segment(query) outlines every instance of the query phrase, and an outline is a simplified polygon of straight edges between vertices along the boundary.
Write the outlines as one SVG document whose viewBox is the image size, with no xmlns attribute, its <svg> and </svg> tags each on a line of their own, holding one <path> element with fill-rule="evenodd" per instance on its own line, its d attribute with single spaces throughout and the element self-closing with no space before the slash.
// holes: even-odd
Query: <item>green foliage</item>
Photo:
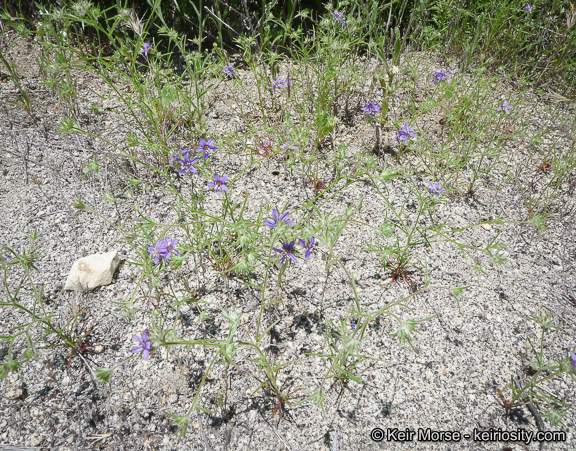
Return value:
<svg viewBox="0 0 576 451">
<path fill-rule="evenodd" d="M 422 25 L 412 32 L 410 41 L 419 49 L 431 48 L 442 49 L 450 54 L 466 54 L 465 68 L 474 61 L 519 77 L 527 77 L 537 84 L 547 81 L 552 77 L 559 75 L 572 92 L 576 87 L 576 60 L 573 56 L 576 45 L 576 6 L 561 0 L 538 0 L 527 2 L 523 0 L 496 2 L 490 0 L 470 1 L 464 2 L 453 0 L 423 0 L 411 11 Z M 526 4 L 533 6 L 533 12 L 526 12 Z"/>
<path fill-rule="evenodd" d="M 522 77 L 527 77 L 538 85 L 557 76 L 573 91 L 576 87 L 576 60 L 573 56 L 576 48 L 576 6 L 562 0 L 535 0 L 530 2 L 534 12 L 527 13 L 525 0 L 498 2 L 484 0 L 463 2 L 458 0 L 398 0 L 382 4 L 376 0 L 369 2 L 354 0 L 335 6 L 317 1 L 262 3 L 231 0 L 224 8 L 222 2 L 210 0 L 134 0 L 132 13 L 126 9 L 117 16 L 116 0 L 101 0 L 93 7 L 83 0 L 63 2 L 62 17 L 74 17 L 81 22 L 76 35 L 80 41 L 90 40 L 95 53 L 101 53 L 124 33 L 133 38 L 148 30 L 155 34 L 162 28 L 187 35 L 201 51 L 217 46 L 229 54 L 238 50 L 234 41 L 243 36 L 250 36 L 260 50 L 271 48 L 292 52 L 292 45 L 299 34 L 316 32 L 316 21 L 328 12 L 338 8 L 349 17 L 364 17 L 358 28 L 373 42 L 384 41 L 390 50 L 408 46 L 417 49 L 447 49 L 450 55 L 465 55 L 464 68 L 475 62 Z M 28 33 L 43 6 L 30 1 L 4 0 L 8 21 L 22 33 Z M 23 27 L 24 22 L 15 19 L 18 14 L 29 20 L 29 27 Z M 140 18 L 146 18 L 139 29 L 136 25 Z"/>
<path fill-rule="evenodd" d="M 572 377 L 574 371 L 573 362 L 570 356 L 562 356 L 558 361 L 548 360 L 544 353 L 546 336 L 554 330 L 562 331 L 562 329 L 553 325 L 553 313 L 545 314 L 541 313 L 535 318 L 527 318 L 542 326 L 539 345 L 534 345 L 530 340 L 527 347 L 533 354 L 531 365 L 534 372 L 527 381 L 523 374 L 515 378 L 511 376 L 510 383 L 506 385 L 502 391 L 497 389 L 501 405 L 507 413 L 519 406 L 524 405 L 530 402 L 537 403 L 548 411 L 541 416 L 547 418 L 555 426 L 564 425 L 564 415 L 571 409 L 570 405 L 550 393 L 547 388 L 547 381 L 561 377 L 563 373 L 569 373 Z"/>
<path fill-rule="evenodd" d="M 32 119 L 35 119 L 34 115 L 32 111 L 32 105 L 27 90 L 20 81 L 20 76 L 18 73 L 17 68 L 15 63 L 10 63 L 4 56 L 0 49 L 0 60 L 9 73 L 9 77 L 17 88 L 19 93 L 15 93 L 16 101 L 10 100 L 7 102 L 17 105 L 21 106 Z"/>
</svg>

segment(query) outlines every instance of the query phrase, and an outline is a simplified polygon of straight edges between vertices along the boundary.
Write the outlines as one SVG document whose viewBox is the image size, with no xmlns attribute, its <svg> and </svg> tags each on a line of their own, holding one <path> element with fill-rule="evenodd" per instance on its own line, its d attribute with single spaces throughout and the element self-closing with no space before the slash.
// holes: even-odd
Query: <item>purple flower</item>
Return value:
<svg viewBox="0 0 576 451">
<path fill-rule="evenodd" d="M 430 194 L 439 195 L 442 193 L 446 192 L 446 189 L 441 188 L 441 182 L 437 182 L 435 185 L 433 182 L 429 182 L 429 190 Z"/>
<path fill-rule="evenodd" d="M 208 139 L 210 140 L 206 142 L 203 138 L 200 138 L 200 145 L 194 149 L 198 152 L 204 152 L 204 157 L 206 161 L 210 156 L 209 152 L 210 150 L 215 151 L 219 149 L 213 145 L 214 141 L 214 138 Z"/>
<path fill-rule="evenodd" d="M 452 76 L 446 70 L 442 69 L 442 70 L 433 74 L 434 80 L 434 84 L 436 84 L 439 82 L 437 81 L 442 81 L 446 80 L 447 77 Z"/>
<path fill-rule="evenodd" d="M 352 322 L 351 320 L 351 330 L 354 331 L 357 325 L 357 321 L 353 320 Z"/>
<path fill-rule="evenodd" d="M 510 114 L 510 111 L 508 111 L 514 107 L 512 106 L 507 104 L 507 101 L 504 101 L 500 107 L 496 109 L 499 111 L 505 111 L 506 114 Z"/>
<path fill-rule="evenodd" d="M 279 224 L 291 226 L 295 225 L 296 224 L 292 221 L 287 220 L 289 216 L 289 212 L 285 212 L 280 216 L 279 212 L 275 209 L 274 208 L 272 213 L 273 219 L 264 221 L 263 224 L 271 228 L 277 227 Z"/>
<path fill-rule="evenodd" d="M 368 103 L 368 104 L 362 107 L 364 111 L 365 114 L 369 114 L 373 119 L 375 117 L 375 113 L 380 113 L 381 109 L 379 108 L 378 104 L 372 103 Z"/>
<path fill-rule="evenodd" d="M 526 4 L 525 9 L 527 13 L 532 13 L 533 11 L 533 7 L 529 5 L 527 5 Z"/>
<path fill-rule="evenodd" d="M 417 134 L 413 131 L 413 128 L 409 127 L 407 123 L 405 123 L 404 129 L 399 129 L 396 134 L 396 138 L 398 142 L 403 141 L 409 140 L 411 138 L 417 138 Z"/>
<path fill-rule="evenodd" d="M 227 66 L 224 67 L 224 73 L 230 77 L 232 77 L 234 72 L 234 67 L 233 69 L 234 63 L 232 63 Z"/>
<path fill-rule="evenodd" d="M 572 365 L 574 369 L 575 373 L 576 371 L 576 354 L 575 354 L 572 352 L 570 352 L 570 354 L 572 361 Z"/>
<path fill-rule="evenodd" d="M 179 161 L 183 166 L 178 175 L 184 175 L 187 170 L 193 173 L 198 173 L 197 169 L 192 165 L 196 164 L 199 160 L 199 158 L 190 159 L 188 150 L 184 149 L 181 153 L 183 154 L 183 159 L 179 157 L 176 157 L 171 160 L 170 163 L 173 161 Z"/>
<path fill-rule="evenodd" d="M 343 26 L 346 22 L 346 21 L 344 18 L 344 17 L 343 13 L 342 13 L 337 10 L 335 10 L 332 14 L 333 18 L 337 21 Z"/>
<path fill-rule="evenodd" d="M 169 259 L 172 254 L 177 255 L 175 256 L 180 256 L 180 255 L 176 248 L 177 243 L 177 239 L 171 240 L 167 237 L 164 238 L 164 239 L 162 251 L 162 256 L 164 260 L 165 261 Z"/>
<path fill-rule="evenodd" d="M 162 258 L 164 253 L 166 250 L 164 245 L 164 241 L 162 239 L 157 242 L 155 247 L 149 246 L 148 248 L 148 252 L 150 255 L 154 255 L 154 263 L 155 265 L 159 263 L 161 258 Z"/>
<path fill-rule="evenodd" d="M 286 88 L 289 86 L 293 86 L 294 83 L 290 79 L 286 80 L 278 78 L 277 79 L 273 81 L 272 91 L 275 91 L 276 88 Z"/>
<path fill-rule="evenodd" d="M 141 50 L 140 49 L 140 53 L 144 53 L 147 57 L 149 51 L 152 49 L 150 42 L 145 42 L 147 43 L 144 43 Z"/>
<path fill-rule="evenodd" d="M 439 195 L 444 192 L 446 192 L 446 189 L 441 188 L 441 182 L 437 182 L 435 185 L 433 182 L 429 182 L 429 190 L 430 194 Z"/>
<path fill-rule="evenodd" d="M 288 257 L 295 263 L 299 262 L 298 261 L 297 258 L 291 253 L 293 250 L 295 244 L 294 240 L 289 243 L 287 242 L 289 241 L 283 242 L 282 241 L 283 247 L 284 248 L 280 249 L 273 247 L 273 250 L 282 254 L 282 256 L 280 266 L 281 268 L 284 264 L 287 256 Z"/>
<path fill-rule="evenodd" d="M 209 186 L 216 189 L 215 190 L 216 194 L 220 194 L 221 190 L 223 190 L 227 192 L 229 191 L 228 187 L 225 185 L 227 178 L 227 176 L 220 178 L 217 172 L 215 175 L 215 181 L 213 182 L 208 182 L 208 186 Z"/>
<path fill-rule="evenodd" d="M 289 150 L 297 150 L 294 147 L 290 146 L 290 141 L 288 141 L 282 145 L 279 146 L 280 148 L 284 150 L 284 152 L 288 151 Z"/>
<path fill-rule="evenodd" d="M 311 237 L 307 244 L 303 239 L 299 239 L 299 242 L 301 246 L 305 249 L 306 249 L 305 256 L 305 258 L 306 262 L 309 258 L 311 254 L 311 252 L 315 252 L 314 244 L 315 242 L 315 238 Z"/>
<path fill-rule="evenodd" d="M 153 350 L 152 343 L 148 340 L 147 331 L 143 331 L 142 338 L 134 334 L 133 338 L 138 344 L 138 346 L 132 348 L 131 351 L 134 354 L 142 352 L 145 360 L 148 360 L 150 352 Z"/>
</svg>

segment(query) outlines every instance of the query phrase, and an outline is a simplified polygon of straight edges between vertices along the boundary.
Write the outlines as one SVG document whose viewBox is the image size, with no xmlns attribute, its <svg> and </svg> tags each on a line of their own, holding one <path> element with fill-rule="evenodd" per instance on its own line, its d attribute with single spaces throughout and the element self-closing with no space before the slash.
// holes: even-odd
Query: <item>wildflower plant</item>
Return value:
<svg viewBox="0 0 576 451">
<path fill-rule="evenodd" d="M 0 364 L 0 380 L 6 379 L 10 373 L 18 373 L 30 360 L 40 358 L 40 352 L 53 347 L 61 347 L 71 351 L 70 358 L 76 355 L 88 373 L 92 382 L 96 384 L 97 375 L 83 353 L 86 348 L 85 341 L 94 328 L 94 324 L 86 331 L 76 325 L 83 310 L 71 309 L 69 318 L 57 318 L 57 310 L 60 303 L 62 289 L 50 309 L 46 304 L 44 288 L 36 279 L 33 272 L 38 271 L 36 264 L 40 256 L 37 244 L 38 234 L 34 231 L 29 234 L 30 247 L 17 251 L 6 245 L 0 246 L 0 274 L 4 282 L 0 286 L 0 307 L 13 309 L 24 315 L 27 322 L 14 327 L 5 335 L 0 335 L 0 343 L 7 343 L 7 361 Z M 8 282 L 16 274 L 20 282 L 15 286 Z M 46 339 L 54 340 L 55 343 L 45 342 Z M 29 288 L 23 290 L 24 282 Z"/>
<path fill-rule="evenodd" d="M 412 254 L 414 248 L 425 245 L 431 246 L 438 242 L 448 242 L 456 244 L 465 258 L 472 267 L 475 260 L 474 253 L 480 252 L 488 256 L 497 264 L 503 264 L 500 253 L 503 246 L 496 239 L 483 247 L 471 246 L 452 237 L 446 228 L 446 224 L 435 220 L 435 205 L 438 201 L 437 197 L 445 191 L 439 182 L 435 184 L 430 183 L 428 193 L 432 195 L 426 195 L 420 186 L 411 183 L 406 185 L 406 189 L 411 193 L 409 197 L 414 199 L 415 212 L 413 217 L 409 218 L 405 215 L 407 200 L 401 209 L 394 209 L 386 193 L 385 183 L 372 177 L 373 182 L 382 185 L 377 190 L 383 202 L 389 206 L 390 217 L 386 216 L 383 225 L 378 232 L 376 240 L 365 249 L 370 252 L 376 252 L 380 257 L 381 266 L 391 272 L 391 282 L 401 278 L 412 291 L 411 270 L 424 274 L 425 270 L 424 266 L 413 261 Z M 467 227 L 476 227 L 481 224 L 475 224 Z M 392 244 L 387 240 L 393 237 Z M 428 221 L 423 220 L 428 217 Z"/>
<path fill-rule="evenodd" d="M 140 272 L 123 310 L 151 317 L 150 331 L 134 337 L 137 346 L 130 348 L 132 356 L 109 368 L 92 369 L 82 353 L 85 345 L 72 325 L 57 326 L 43 303 L 42 291 L 31 276 L 37 256 L 33 249 L 22 254 L 4 246 L 0 261 L 5 274 L 19 265 L 32 291 L 26 293 L 34 308 L 21 303 L 21 286 L 11 291 L 8 282 L 2 285 L 7 301 L 0 304 L 28 314 L 31 323 L 0 338 L 9 344 L 8 361 L 1 365 L 0 376 L 15 371 L 40 351 L 30 330 L 37 328 L 40 336 L 55 337 L 78 357 L 92 376 L 108 382 L 114 370 L 165 348 L 167 361 L 170 349 L 201 350 L 206 357 L 188 412 L 170 415 L 183 436 L 193 416 L 207 412 L 203 393 L 214 382 L 222 395 L 219 401 L 224 406 L 233 387 L 231 374 L 253 380 L 255 392 L 274 399 L 270 415 L 290 409 L 297 391 L 302 389 L 301 403 L 315 402 L 324 410 L 326 382 L 363 382 L 364 361 L 376 360 L 365 352 L 371 329 L 382 315 L 396 325 L 387 336 L 412 347 L 420 324 L 434 317 L 414 318 L 408 302 L 435 289 L 453 296 L 459 303 L 467 286 L 452 288 L 429 285 L 428 263 L 421 251 L 442 242 L 458 248 L 471 269 L 481 270 L 478 256 L 499 265 L 505 263 L 498 231 L 481 245 L 469 235 L 470 229 L 487 224 L 506 225 L 498 218 L 456 227 L 435 207 L 456 201 L 457 196 L 473 195 L 502 162 L 503 146 L 526 136 L 524 125 L 495 111 L 493 98 L 487 94 L 488 79 L 479 72 L 471 83 L 461 83 L 464 73 L 433 72 L 434 87 L 429 83 L 431 68 L 418 68 L 409 57 L 400 58 L 408 36 L 389 20 L 376 20 L 381 12 L 393 13 L 392 3 L 369 15 L 360 8 L 330 12 L 315 23 L 313 41 L 303 28 L 274 17 L 269 10 L 249 33 L 235 38 L 250 75 L 236 73 L 221 45 L 212 51 L 203 48 L 201 31 L 192 51 L 184 36 L 164 24 L 153 30 L 167 52 L 154 52 L 150 42 L 143 43 L 151 25 L 119 15 L 113 20 L 95 13 L 79 17 L 64 8 L 50 13 L 42 28 L 48 33 L 41 62 L 48 84 L 69 114 L 61 123 L 62 132 L 87 134 L 112 150 L 90 164 L 85 177 L 101 184 L 104 162 L 123 160 L 134 166 L 122 195 L 107 194 L 106 200 L 135 214 L 109 223 L 134 256 L 129 263 Z M 322 263 L 326 284 L 335 276 L 347 281 L 348 312 L 326 322 L 323 350 L 301 355 L 322 362 L 326 368 L 316 387 L 288 388 L 285 377 L 299 360 L 272 352 L 273 332 L 287 298 L 282 286 L 294 283 L 293 271 L 301 269 L 301 259 Z M 364 249 L 390 282 L 403 281 L 410 293 L 373 310 L 368 308 L 341 242 L 353 224 L 372 233 Z M 110 87 L 120 104 L 108 113 L 129 129 L 124 139 L 95 134 L 79 118 L 72 66 L 88 73 Z M 304 202 L 268 212 L 265 203 L 255 204 L 253 193 L 230 189 L 239 178 L 258 170 L 271 171 L 274 178 L 282 169 L 288 183 L 310 180 Z M 506 408 L 533 398 L 548 404 L 551 421 L 560 418 L 544 389 L 548 376 L 576 370 L 575 353 L 547 362 L 541 343 L 534 365 L 537 374 L 526 384 L 512 383 L 502 391 Z M 402 153 L 410 143 L 411 151 L 404 166 L 388 166 L 387 156 L 343 141 L 341 130 L 369 114 L 379 148 L 384 131 L 395 137 Z M 240 125 L 216 131 L 206 119 L 206 95 L 216 82 L 229 93 Z M 215 284 L 225 286 L 227 294 L 245 288 L 257 294 L 256 308 L 243 312 L 234 306 L 234 294 L 207 301 L 202 294 Z M 363 221 L 363 200 L 349 198 L 351 186 L 360 186 L 378 199 L 381 210 Z M 142 208 L 141 199 L 149 193 L 165 195 L 170 209 L 158 217 Z M 199 339 L 180 337 L 189 332 L 181 326 L 185 305 L 192 305 Z M 69 44 L 85 24 L 100 34 L 79 50 Z M 546 200 L 532 201 L 528 191 L 525 203 L 535 210 L 530 224 L 543 226 Z M 106 219 L 106 215 L 82 199 L 75 200 L 76 210 Z M 231 155 L 243 165 L 237 173 L 221 176 L 225 169 L 220 166 Z M 438 116 L 438 139 L 420 117 L 433 113 Z M 559 184 L 575 166 L 567 159 L 565 172 L 554 169 Z M 104 36 L 112 56 L 102 56 L 99 39 Z M 335 200 L 349 199 L 343 212 L 333 207 Z M 27 349 L 16 358 L 12 350 L 18 341 Z M 397 128 L 402 117 L 419 126 Z M 545 330 L 553 329 L 548 318 L 538 319 Z M 367 106 L 365 93 L 358 94 L 369 83 L 371 91 Z M 135 33 L 117 33 L 120 26 L 130 26 Z M 501 175 L 491 186 L 510 182 Z M 406 102 L 396 94 L 399 90 L 408 93 Z M 506 101 L 497 111 L 511 112 Z M 477 40 L 468 48 L 471 61 Z M 423 180 L 443 180 L 422 186 Z M 174 54 L 183 62 L 177 69 Z M 509 131 L 507 121 L 517 127 Z M 219 158 L 209 159 L 218 150 Z"/>
<path fill-rule="evenodd" d="M 176 247 L 177 245 L 177 239 L 170 240 L 167 236 L 166 238 L 165 236 L 162 248 L 162 257 L 165 261 L 169 260 L 172 255 L 179 256 L 181 256 Z"/>
<path fill-rule="evenodd" d="M 397 154 L 396 161 L 399 162 L 400 158 L 405 152 L 407 148 L 406 143 L 412 139 L 416 139 L 417 135 L 413 128 L 406 123 L 405 123 L 403 128 L 400 128 L 396 133 L 396 139 L 399 145 L 400 143 L 400 148 Z"/>
<path fill-rule="evenodd" d="M 497 388 L 498 401 L 507 414 L 519 406 L 538 402 L 539 405 L 544 406 L 548 411 L 541 415 L 548 419 L 555 427 L 564 424 L 564 417 L 571 406 L 565 402 L 550 394 L 546 387 L 548 381 L 558 378 L 564 373 L 571 373 L 573 377 L 576 372 L 576 355 L 571 352 L 567 355 L 559 356 L 556 360 L 548 359 L 544 354 L 544 345 L 546 337 L 554 330 L 561 330 L 558 326 L 554 326 L 553 313 L 540 314 L 536 317 L 529 319 L 537 324 L 542 328 L 539 343 L 535 344 L 529 341 L 527 346 L 534 356 L 531 365 L 534 372 L 527 381 L 523 375 L 519 377 L 511 377 L 510 382 L 501 390 Z"/>
</svg>

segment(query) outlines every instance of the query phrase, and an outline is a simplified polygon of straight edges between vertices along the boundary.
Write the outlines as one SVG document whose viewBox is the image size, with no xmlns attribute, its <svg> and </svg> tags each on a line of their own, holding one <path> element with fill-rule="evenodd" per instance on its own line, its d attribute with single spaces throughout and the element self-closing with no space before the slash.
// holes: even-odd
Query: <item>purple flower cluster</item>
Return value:
<svg viewBox="0 0 576 451">
<path fill-rule="evenodd" d="M 233 76 L 234 70 L 233 65 L 234 67 L 234 63 L 230 63 L 229 65 L 224 67 L 224 72 L 227 76 L 231 78 Z"/>
<path fill-rule="evenodd" d="M 294 222 L 289 220 L 289 212 L 285 212 L 281 216 L 277 209 L 273 209 L 272 215 L 272 219 L 264 221 L 263 224 L 271 228 L 277 227 L 281 225 L 294 226 Z M 295 240 L 289 241 L 285 241 L 281 241 L 283 245 L 281 249 L 273 247 L 273 250 L 281 254 L 282 256 L 280 264 L 281 268 L 286 261 L 287 256 L 295 263 L 299 262 L 293 252 L 295 244 Z M 299 244 L 305 249 L 305 260 L 307 261 L 310 257 L 312 252 L 316 252 L 315 247 L 315 238 L 311 237 L 307 242 L 302 239 L 299 239 Z"/>
<path fill-rule="evenodd" d="M 435 185 L 433 182 L 429 182 L 429 190 L 430 194 L 436 195 L 440 195 L 442 193 L 446 192 L 446 189 L 441 188 L 441 182 L 437 182 Z"/>
<path fill-rule="evenodd" d="M 379 108 L 378 104 L 372 103 L 368 103 L 368 104 L 362 107 L 364 111 L 365 114 L 369 114 L 373 119 L 375 117 L 375 113 L 380 113 L 381 109 Z"/>
<path fill-rule="evenodd" d="M 407 123 L 406 122 L 403 129 L 401 128 L 396 132 L 396 136 L 397 142 L 409 140 L 411 138 L 417 138 L 417 135 L 412 127 L 409 127 Z"/>
<path fill-rule="evenodd" d="M 533 11 L 533 7 L 529 5 L 527 5 L 526 4 L 525 9 L 527 13 L 532 13 Z"/>
<path fill-rule="evenodd" d="M 163 261 L 167 261 L 173 254 L 180 257 L 180 253 L 176 250 L 177 239 L 171 240 L 167 237 L 158 241 L 154 247 L 150 246 L 148 248 L 148 254 L 153 255 L 154 257 L 154 263 L 155 265 Z"/>
<path fill-rule="evenodd" d="M 442 69 L 442 70 L 433 74 L 434 80 L 434 84 L 437 84 L 439 80 L 440 81 L 445 81 L 447 77 L 452 76 L 444 69 Z"/>
<path fill-rule="evenodd" d="M 343 13 L 342 13 L 337 10 L 335 10 L 332 14 L 333 18 L 337 21 L 343 26 L 346 22 L 346 21 L 344 18 L 344 17 Z"/>
<path fill-rule="evenodd" d="M 188 171 L 192 173 L 196 173 L 199 171 L 193 166 L 201 159 L 197 157 L 190 159 L 190 157 L 188 149 L 184 149 L 180 153 L 183 157 L 177 156 L 171 159 L 170 162 L 177 161 L 182 164 L 182 168 L 179 173 L 182 176 Z M 200 145 L 194 149 L 197 152 L 203 152 L 206 161 L 210 156 L 210 151 L 216 151 L 219 149 L 214 144 L 214 138 L 212 138 L 207 141 L 200 137 Z M 229 190 L 226 184 L 227 176 L 220 177 L 218 173 L 215 173 L 214 181 L 208 182 L 208 186 L 215 189 L 215 192 L 218 196 L 222 190 L 228 192 Z M 158 250 L 150 251 L 156 248 L 149 247 L 149 253 L 156 253 L 155 263 L 157 263 L 157 259 L 160 254 Z"/>
<path fill-rule="evenodd" d="M 508 105 L 507 101 L 504 101 L 500 107 L 496 109 L 499 111 L 505 111 L 506 114 L 510 114 L 510 111 L 508 111 L 514 107 L 510 105 Z"/>
<path fill-rule="evenodd" d="M 135 354 L 142 352 L 145 360 L 149 360 L 149 354 L 153 349 L 152 345 L 150 341 L 148 341 L 148 336 L 147 331 L 144 331 L 141 338 L 134 334 L 133 338 L 138 344 L 138 346 L 132 348 L 131 351 L 134 355 Z"/>
<path fill-rule="evenodd" d="M 284 89 L 285 88 L 293 86 L 293 81 L 289 79 L 287 80 L 278 78 L 275 80 L 273 80 L 272 91 L 274 92 L 276 88 Z"/>
</svg>

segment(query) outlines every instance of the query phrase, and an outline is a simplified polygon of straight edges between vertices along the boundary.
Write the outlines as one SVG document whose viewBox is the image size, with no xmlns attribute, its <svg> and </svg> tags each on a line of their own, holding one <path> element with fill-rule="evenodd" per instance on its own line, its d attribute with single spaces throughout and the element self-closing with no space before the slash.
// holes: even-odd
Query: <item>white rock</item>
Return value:
<svg viewBox="0 0 576 451">
<path fill-rule="evenodd" d="M 6 391 L 5 395 L 7 398 L 15 400 L 21 398 L 23 395 L 23 390 L 21 387 L 17 387 L 13 389 L 11 389 Z"/>
<path fill-rule="evenodd" d="M 30 440 L 30 446 L 35 447 L 44 441 L 45 438 L 46 437 L 42 436 L 33 435 Z"/>
<path fill-rule="evenodd" d="M 64 287 L 66 290 L 85 291 L 90 290 L 103 285 L 107 285 L 111 283 L 115 271 L 120 261 L 117 251 L 114 251 L 103 254 L 93 254 L 80 259 L 73 264 Z"/>
</svg>

